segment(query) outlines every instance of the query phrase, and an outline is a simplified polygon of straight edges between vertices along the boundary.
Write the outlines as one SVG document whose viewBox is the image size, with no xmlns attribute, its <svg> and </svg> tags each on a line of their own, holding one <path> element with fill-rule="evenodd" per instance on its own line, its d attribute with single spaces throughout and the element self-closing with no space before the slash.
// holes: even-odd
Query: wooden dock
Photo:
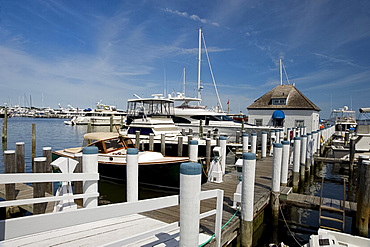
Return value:
<svg viewBox="0 0 370 247">
<path fill-rule="evenodd" d="M 302 207 L 314 209 L 318 210 L 320 205 L 320 197 L 318 196 L 307 195 L 295 193 L 289 193 L 286 198 L 281 196 L 280 201 L 283 203 L 294 205 L 300 207 Z M 322 205 L 327 207 L 339 209 L 342 209 L 342 201 L 340 200 L 327 198 L 323 198 L 323 202 Z M 348 214 L 352 215 L 356 213 L 357 207 L 357 203 L 353 202 L 345 201 L 345 207 L 346 215 Z"/>
<path fill-rule="evenodd" d="M 29 185 L 25 184 L 21 184 L 17 183 L 16 185 L 15 183 L 15 188 L 16 200 L 25 199 L 29 199 L 33 198 L 33 187 Z M 33 214 L 33 206 L 34 205 L 31 204 L 27 205 L 20 205 L 19 207 Z M 46 207 L 46 211 L 44 212 L 48 213 L 53 212 L 54 206 L 54 202 L 49 202 Z M 5 184 L 0 184 L 0 198 L 5 198 Z M 51 197 L 52 195 L 48 193 L 44 193 L 46 197 Z"/>
<path fill-rule="evenodd" d="M 272 170 L 272 157 L 268 157 L 263 159 L 257 159 L 255 183 L 254 206 L 254 211 L 255 217 L 268 203 L 269 205 Z M 208 182 L 202 185 L 202 191 L 207 190 L 219 189 L 224 190 L 223 216 L 222 225 L 223 225 L 231 219 L 237 210 L 233 208 L 233 198 L 238 181 L 238 176 L 236 171 L 225 174 L 222 183 L 214 183 Z M 180 210 L 178 206 L 143 213 L 143 215 L 153 219 L 168 223 L 179 221 Z M 236 238 L 239 233 L 240 221 L 238 213 L 222 230 L 222 240 L 221 247 L 229 243 Z M 209 217 L 200 221 L 200 232 L 211 235 L 214 235 L 214 215 L 213 217 Z M 215 199 L 210 199 L 201 202 L 201 213 L 214 208 L 216 201 Z M 213 239 L 207 246 L 214 246 L 215 242 Z"/>
</svg>

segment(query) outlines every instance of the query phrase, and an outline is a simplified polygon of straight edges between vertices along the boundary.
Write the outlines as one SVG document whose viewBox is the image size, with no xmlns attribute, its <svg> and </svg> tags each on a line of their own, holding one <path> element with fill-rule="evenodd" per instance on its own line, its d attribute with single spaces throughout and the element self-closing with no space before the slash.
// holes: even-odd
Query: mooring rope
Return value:
<svg viewBox="0 0 370 247">
<path fill-rule="evenodd" d="M 230 222 L 236 215 L 239 211 L 240 207 L 240 205 L 239 205 L 236 211 L 232 217 L 221 227 L 221 231 L 226 225 L 228 225 Z M 202 247 L 209 243 L 215 236 L 215 234 L 213 234 L 210 238 L 209 240 L 208 240 L 204 243 L 198 246 L 201 247 Z"/>
<path fill-rule="evenodd" d="M 299 246 L 302 246 L 300 242 L 296 239 L 292 231 L 291 231 L 285 218 L 283 212 L 281 208 L 281 205 L 279 205 L 280 211 L 282 216 L 287 228 L 288 228 L 289 231 L 291 235 L 296 242 Z"/>
</svg>

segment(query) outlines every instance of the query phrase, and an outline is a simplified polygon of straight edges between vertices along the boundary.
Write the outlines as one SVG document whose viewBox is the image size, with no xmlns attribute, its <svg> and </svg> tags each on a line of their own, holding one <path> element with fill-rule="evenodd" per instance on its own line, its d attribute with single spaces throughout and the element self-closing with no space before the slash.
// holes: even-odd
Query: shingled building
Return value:
<svg viewBox="0 0 370 247">
<path fill-rule="evenodd" d="M 283 127 L 285 131 L 288 128 L 307 126 L 307 132 L 311 132 L 319 129 L 319 112 L 321 109 L 319 108 L 298 90 L 296 89 L 294 85 L 279 85 L 270 91 L 256 100 L 248 108 L 248 123 L 260 126 L 270 126 Z"/>
</svg>

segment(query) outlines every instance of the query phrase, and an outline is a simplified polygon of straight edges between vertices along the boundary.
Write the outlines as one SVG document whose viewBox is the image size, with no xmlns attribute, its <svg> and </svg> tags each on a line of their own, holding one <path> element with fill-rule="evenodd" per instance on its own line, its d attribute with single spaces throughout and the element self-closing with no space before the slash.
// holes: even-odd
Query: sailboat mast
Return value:
<svg viewBox="0 0 370 247">
<path fill-rule="evenodd" d="M 199 45 L 198 50 L 199 48 L 198 55 L 198 99 L 201 99 L 201 95 L 200 91 L 201 91 L 200 81 L 201 65 L 201 35 L 202 31 L 200 27 L 199 30 Z M 198 103 L 200 106 L 200 101 Z"/>
<path fill-rule="evenodd" d="M 282 85 L 282 59 L 280 59 L 280 85 Z"/>
<path fill-rule="evenodd" d="M 183 94 L 185 97 L 185 68 L 183 68 Z"/>
</svg>

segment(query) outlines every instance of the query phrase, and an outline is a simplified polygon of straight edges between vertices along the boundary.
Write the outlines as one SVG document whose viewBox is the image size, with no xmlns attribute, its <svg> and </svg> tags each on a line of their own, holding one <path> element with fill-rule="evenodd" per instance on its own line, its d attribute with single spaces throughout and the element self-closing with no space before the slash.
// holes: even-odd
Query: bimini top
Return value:
<svg viewBox="0 0 370 247">
<path fill-rule="evenodd" d="M 118 133 L 106 132 L 94 132 L 92 133 L 88 133 L 84 135 L 84 139 L 87 140 L 95 140 L 99 141 L 101 140 L 115 138 L 119 136 L 119 134 Z"/>
<path fill-rule="evenodd" d="M 283 111 L 279 110 L 278 110 L 274 111 L 274 112 L 272 116 L 273 119 L 285 119 L 285 113 L 284 115 Z"/>
</svg>

